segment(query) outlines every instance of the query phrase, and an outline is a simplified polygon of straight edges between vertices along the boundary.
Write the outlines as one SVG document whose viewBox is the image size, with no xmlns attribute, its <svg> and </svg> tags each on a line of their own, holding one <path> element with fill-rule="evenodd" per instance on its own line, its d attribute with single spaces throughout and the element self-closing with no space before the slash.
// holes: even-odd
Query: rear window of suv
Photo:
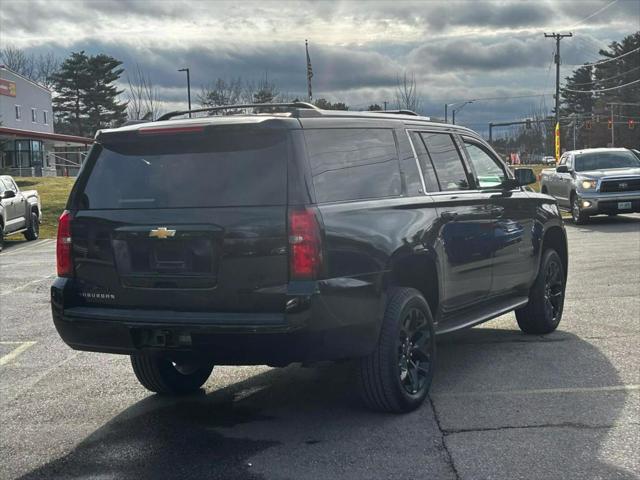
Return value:
<svg viewBox="0 0 640 480">
<path fill-rule="evenodd" d="M 317 203 L 398 196 L 401 192 L 401 183 L 397 149 L 393 131 L 385 129 L 310 129 L 305 131 L 305 136 Z"/>
<path fill-rule="evenodd" d="M 153 135 L 146 138 L 133 133 L 132 138 L 111 142 L 107 141 L 96 147 L 98 152 L 83 191 L 76 197 L 77 207 L 87 209 L 126 209 L 279 205 L 286 204 L 286 170 L 288 146 L 286 130 L 224 129 L 219 127 L 199 134 Z"/>
</svg>

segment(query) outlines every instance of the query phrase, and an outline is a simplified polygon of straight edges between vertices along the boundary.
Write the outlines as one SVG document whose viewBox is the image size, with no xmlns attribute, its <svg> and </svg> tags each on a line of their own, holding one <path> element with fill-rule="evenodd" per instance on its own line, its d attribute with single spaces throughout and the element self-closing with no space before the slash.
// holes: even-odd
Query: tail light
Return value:
<svg viewBox="0 0 640 480">
<path fill-rule="evenodd" d="M 317 216 L 313 209 L 301 208 L 299 209 L 293 209 L 289 211 L 289 230 L 290 260 L 290 269 L 291 279 L 302 280 L 309 280 L 317 278 L 320 268 L 322 260 L 322 254 L 320 230 Z"/>
<path fill-rule="evenodd" d="M 73 265 L 71 255 L 72 238 L 71 237 L 71 224 L 72 216 L 69 211 L 65 210 L 59 218 L 56 249 L 57 259 L 57 274 L 61 277 L 71 277 L 73 274 Z"/>
</svg>

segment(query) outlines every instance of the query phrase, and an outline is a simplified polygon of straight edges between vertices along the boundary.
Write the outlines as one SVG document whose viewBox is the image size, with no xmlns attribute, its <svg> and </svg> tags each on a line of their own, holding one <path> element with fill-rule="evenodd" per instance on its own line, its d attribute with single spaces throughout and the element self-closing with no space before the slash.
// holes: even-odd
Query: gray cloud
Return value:
<svg viewBox="0 0 640 480">
<path fill-rule="evenodd" d="M 303 95 L 306 90 L 304 39 L 309 37 L 314 74 L 314 94 L 360 107 L 384 101 L 394 102 L 396 77 L 404 72 L 415 73 L 422 96 L 424 113 L 442 115 L 443 103 L 472 98 L 535 94 L 550 91 L 553 84 L 551 66 L 553 42 L 543 37 L 542 32 L 567 28 L 610 2 L 605 0 L 522 2 L 518 0 L 426 2 L 422 1 L 331 2 L 185 1 L 181 2 L 138 0 L 69 2 L 38 0 L 4 2 L 0 14 L 1 43 L 15 43 L 35 52 L 55 51 L 62 58 L 72 51 L 103 52 L 122 60 L 128 69 L 139 63 L 155 82 L 167 110 L 184 104 L 185 77 L 176 69 L 190 66 L 194 92 L 219 77 L 257 80 L 267 74 L 282 92 Z M 575 37 L 562 42 L 563 77 L 577 64 L 596 60 L 598 49 L 638 29 L 640 8 L 638 0 L 622 0 L 574 29 Z M 496 102 L 480 102 L 466 107 L 459 119 L 480 126 L 492 121 L 520 118 L 540 103 L 540 97 Z"/>
</svg>

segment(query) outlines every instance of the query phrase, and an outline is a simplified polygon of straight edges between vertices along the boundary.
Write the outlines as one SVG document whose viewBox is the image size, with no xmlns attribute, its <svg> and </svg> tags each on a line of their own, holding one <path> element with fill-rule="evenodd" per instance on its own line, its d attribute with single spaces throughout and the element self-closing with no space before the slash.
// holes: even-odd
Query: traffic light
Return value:
<svg viewBox="0 0 640 480">
<path fill-rule="evenodd" d="M 531 129 L 531 119 L 526 119 L 526 129 Z"/>
<path fill-rule="evenodd" d="M 634 130 L 635 124 L 635 123 L 633 119 L 628 119 L 628 128 L 632 130 L 633 128 Z"/>
<path fill-rule="evenodd" d="M 607 122 L 607 127 L 608 129 L 612 129 L 612 121 L 610 118 Z"/>
</svg>

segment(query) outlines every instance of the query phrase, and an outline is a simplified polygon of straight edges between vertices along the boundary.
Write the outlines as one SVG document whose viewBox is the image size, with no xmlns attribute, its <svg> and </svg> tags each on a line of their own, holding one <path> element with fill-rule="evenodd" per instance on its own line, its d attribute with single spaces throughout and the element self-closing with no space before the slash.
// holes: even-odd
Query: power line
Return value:
<svg viewBox="0 0 640 480">
<path fill-rule="evenodd" d="M 640 69 L 640 66 L 639 66 L 632 69 L 614 76 L 604 79 L 592 80 L 594 81 L 588 82 L 578 83 L 574 83 L 570 86 L 592 85 L 593 83 L 604 82 L 624 76 L 630 73 L 639 69 Z"/>
<path fill-rule="evenodd" d="M 573 28 L 583 23 L 598 14 L 607 9 L 619 1 L 617 0 L 613 0 L 608 4 L 594 12 L 578 22 L 573 25 L 569 27 L 567 27 L 568 29 Z"/>
<path fill-rule="evenodd" d="M 636 80 L 619 86 L 601 89 L 593 90 L 575 90 L 567 88 L 564 88 L 565 91 L 576 93 L 597 93 L 604 92 L 626 87 L 640 82 L 640 78 Z"/>
<path fill-rule="evenodd" d="M 589 64 L 586 63 L 581 66 L 583 66 L 587 67 L 588 66 L 596 66 L 616 60 L 617 60 L 640 50 L 640 47 L 639 47 L 620 55 L 619 56 L 607 59 L 597 62 Z"/>
</svg>

